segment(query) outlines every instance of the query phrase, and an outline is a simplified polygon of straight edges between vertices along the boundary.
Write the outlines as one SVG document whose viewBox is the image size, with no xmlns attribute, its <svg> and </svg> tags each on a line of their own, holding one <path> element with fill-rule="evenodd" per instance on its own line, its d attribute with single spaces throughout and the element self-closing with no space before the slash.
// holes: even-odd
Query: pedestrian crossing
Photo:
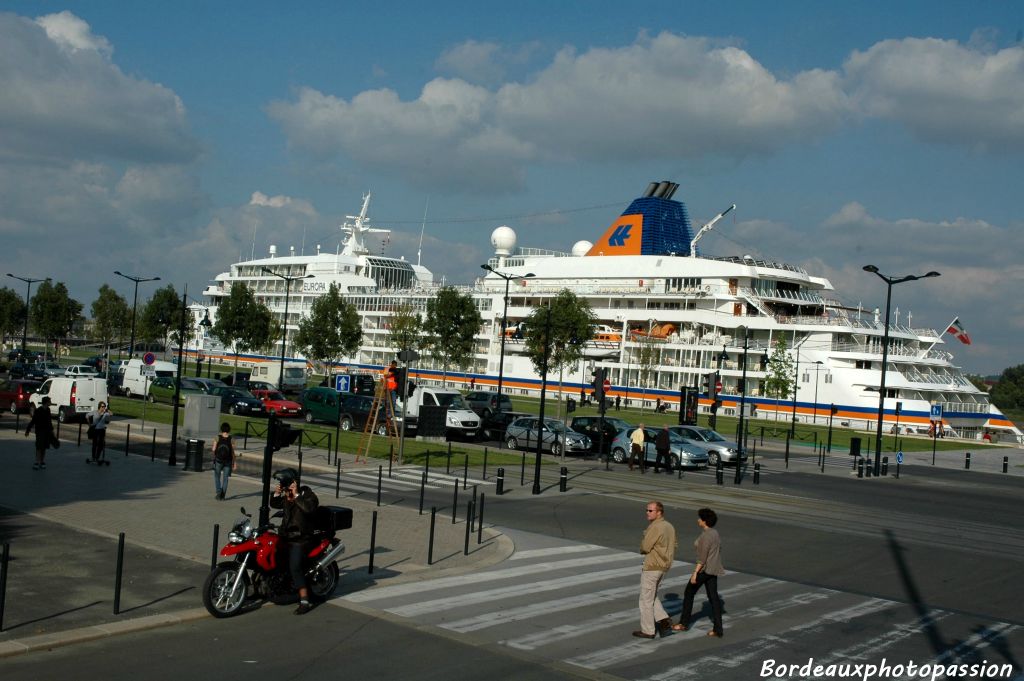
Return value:
<svg viewBox="0 0 1024 681">
<path fill-rule="evenodd" d="M 469 637 L 475 644 L 496 644 L 545 661 L 630 679 L 660 681 L 711 678 L 745 680 L 759 677 L 765 660 L 802 664 L 812 657 L 818 663 L 880 663 L 883 657 L 921 664 L 979 659 L 1002 662 L 1005 651 L 1024 645 L 1024 631 L 1017 623 L 978 622 L 977 618 L 947 611 L 917 607 L 895 601 L 750 574 L 730 573 L 720 579 L 719 591 L 725 605 L 725 639 L 709 639 L 710 607 L 703 592 L 697 595 L 691 629 L 651 641 L 630 636 L 639 626 L 638 603 L 641 556 L 637 553 L 503 529 L 516 543 L 517 551 L 504 563 L 471 573 L 376 587 L 349 594 L 335 601 L 336 605 L 355 604 Z M 659 593 L 667 612 L 677 620 L 682 607 L 682 596 L 692 565 L 678 561 L 662 583 Z"/>
<path fill-rule="evenodd" d="M 377 493 L 378 475 L 376 470 L 366 469 L 342 470 L 340 479 L 333 473 L 304 472 L 303 483 L 311 486 L 315 490 L 324 489 L 333 492 L 337 487 L 340 497 L 347 497 Z M 380 479 L 382 493 L 407 495 L 418 492 L 422 484 L 422 468 L 401 467 L 392 469 L 392 476 L 388 476 L 386 469 Z M 477 487 L 485 490 L 495 484 L 494 479 L 485 480 L 476 477 L 448 474 L 431 470 L 424 488 L 429 491 L 450 490 L 455 486 L 464 487 L 468 490 Z"/>
</svg>

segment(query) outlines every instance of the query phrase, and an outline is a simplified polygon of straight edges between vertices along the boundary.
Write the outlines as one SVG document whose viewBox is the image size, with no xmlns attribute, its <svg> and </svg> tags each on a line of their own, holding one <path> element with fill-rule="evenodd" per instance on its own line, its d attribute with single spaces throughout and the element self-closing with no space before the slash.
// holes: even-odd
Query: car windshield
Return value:
<svg viewBox="0 0 1024 681">
<path fill-rule="evenodd" d="M 188 380 L 183 379 L 181 383 L 182 390 L 183 389 L 198 390 L 202 390 L 202 386 L 194 381 Z"/>
<path fill-rule="evenodd" d="M 225 389 L 223 388 L 219 390 L 219 394 L 227 396 L 238 398 L 252 398 L 252 395 L 240 389 L 234 388 L 229 388 Z"/>
<path fill-rule="evenodd" d="M 305 379 L 305 371 L 301 368 L 286 368 L 284 374 L 286 378 Z"/>
<path fill-rule="evenodd" d="M 561 433 L 567 430 L 562 422 L 555 420 L 545 420 L 545 425 L 549 430 L 557 433 Z"/>
<path fill-rule="evenodd" d="M 456 409 L 467 409 L 466 405 L 461 395 L 457 394 L 448 394 L 442 393 L 436 395 L 439 405 Z"/>
<path fill-rule="evenodd" d="M 725 441 L 725 438 L 723 437 L 715 431 L 708 429 L 698 429 L 697 431 L 702 438 L 707 441 L 712 442 L 716 442 Z"/>
<path fill-rule="evenodd" d="M 266 394 L 266 398 L 272 400 L 286 400 L 285 396 L 279 391 L 268 391 Z"/>
</svg>

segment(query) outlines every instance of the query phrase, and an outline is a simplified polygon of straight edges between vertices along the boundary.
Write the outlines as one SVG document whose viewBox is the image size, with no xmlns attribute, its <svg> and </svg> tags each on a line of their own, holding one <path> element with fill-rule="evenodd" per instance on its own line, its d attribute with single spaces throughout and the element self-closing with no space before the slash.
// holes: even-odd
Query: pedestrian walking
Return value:
<svg viewBox="0 0 1024 681">
<path fill-rule="evenodd" d="M 105 439 L 107 427 L 112 417 L 112 412 L 109 411 L 106 403 L 101 401 L 98 405 L 96 410 L 88 414 L 87 418 L 92 445 L 91 446 L 91 456 L 93 463 L 98 462 L 105 449 Z"/>
<path fill-rule="evenodd" d="M 34 429 L 35 433 L 35 461 L 33 465 L 33 470 L 46 470 L 45 456 L 47 449 L 51 447 L 58 448 L 59 444 L 54 434 L 54 430 L 50 408 L 51 400 L 47 395 L 41 399 L 41 403 L 34 411 L 25 432 L 27 438 Z"/>
<path fill-rule="evenodd" d="M 636 429 L 630 434 L 631 450 L 628 465 L 631 472 L 633 468 L 635 460 L 643 473 L 645 469 L 645 458 L 644 454 L 645 442 L 645 433 L 643 423 L 640 423 Z"/>
<path fill-rule="evenodd" d="M 664 519 L 664 505 L 658 501 L 651 501 L 646 504 L 646 516 L 648 525 L 643 535 L 640 552 L 645 556 L 642 569 L 639 603 L 641 629 L 633 632 L 635 638 L 653 639 L 657 633 L 663 637 L 668 636 L 672 628 L 672 623 L 657 594 L 660 584 L 673 562 L 677 543 L 674 527 Z"/>
<path fill-rule="evenodd" d="M 670 449 L 670 436 L 667 424 L 658 434 L 655 440 L 656 456 L 654 468 L 654 474 L 659 473 L 663 461 L 664 463 L 665 472 L 671 474 L 672 470 L 671 466 Z"/>
<path fill-rule="evenodd" d="M 620 411 L 621 400 L 621 396 L 616 395 L 615 400 L 614 407 L 616 411 Z"/>
<path fill-rule="evenodd" d="M 704 585 L 712 609 L 713 627 L 706 636 L 719 638 L 723 637 L 722 608 L 717 585 L 718 577 L 725 573 L 721 558 L 721 542 L 719 534 L 714 528 L 717 523 L 717 514 L 709 508 L 700 508 L 698 512 L 698 526 L 702 529 L 702 533 L 694 542 L 697 554 L 697 560 L 692 574 L 684 592 L 684 601 L 679 623 L 672 626 L 673 631 L 686 631 L 689 627 L 692 614 L 694 595 Z"/>
<path fill-rule="evenodd" d="M 237 467 L 236 455 L 231 434 L 230 424 L 224 421 L 221 425 L 219 434 L 212 445 L 213 461 L 213 469 L 215 482 L 216 500 L 225 500 L 230 475 Z"/>
</svg>

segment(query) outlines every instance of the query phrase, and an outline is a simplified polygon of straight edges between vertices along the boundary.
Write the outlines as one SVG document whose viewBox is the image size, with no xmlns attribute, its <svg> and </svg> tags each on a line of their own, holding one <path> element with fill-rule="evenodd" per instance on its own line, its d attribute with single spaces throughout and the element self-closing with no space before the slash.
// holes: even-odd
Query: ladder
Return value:
<svg viewBox="0 0 1024 681">
<path fill-rule="evenodd" d="M 387 437 L 392 445 L 392 457 L 396 456 L 395 452 L 399 436 L 395 419 L 392 402 L 390 398 L 385 379 L 378 382 L 370 410 L 370 414 L 367 419 L 356 452 L 356 464 L 362 459 L 364 463 L 368 463 L 368 454 L 381 421 L 379 417 L 383 416 Z"/>
</svg>

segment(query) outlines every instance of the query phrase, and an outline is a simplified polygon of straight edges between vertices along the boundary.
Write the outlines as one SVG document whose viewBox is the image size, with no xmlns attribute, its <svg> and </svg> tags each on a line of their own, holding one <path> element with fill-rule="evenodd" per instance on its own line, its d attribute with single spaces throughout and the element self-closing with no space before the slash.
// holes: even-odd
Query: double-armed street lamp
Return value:
<svg viewBox="0 0 1024 681">
<path fill-rule="evenodd" d="M 483 264 L 481 268 L 492 273 L 505 280 L 505 287 L 501 334 L 500 347 L 499 370 L 497 389 L 497 408 L 499 411 L 503 408 L 501 400 L 503 381 L 503 366 L 505 350 L 505 342 L 507 319 L 507 313 L 509 297 L 509 287 L 512 280 L 532 278 L 535 276 L 533 272 L 522 275 L 518 275 L 506 274 L 498 271 L 488 264 Z"/>
<path fill-rule="evenodd" d="M 119 271 L 114 271 L 114 274 L 122 277 L 134 282 L 134 288 L 132 312 L 132 319 L 129 352 L 129 358 L 134 357 L 134 346 L 136 334 L 136 315 L 138 287 L 139 283 L 154 281 L 159 281 L 161 277 L 140 277 L 124 274 Z"/>
<path fill-rule="evenodd" d="M 306 279 L 313 278 L 312 274 L 297 276 L 282 275 L 266 267 L 260 267 L 263 272 L 279 278 L 285 281 L 285 307 L 282 328 L 282 346 L 280 362 L 280 371 L 278 385 L 278 389 L 283 392 L 284 380 L 287 332 L 289 300 L 290 290 L 292 282 Z"/>
<path fill-rule="evenodd" d="M 27 361 L 26 348 L 30 298 L 31 284 L 39 282 L 48 282 L 52 280 L 48 277 L 43 279 L 25 278 L 7 272 L 7 276 L 21 281 L 27 284 L 25 317 L 21 350 L 21 355 L 22 361 Z"/>
<path fill-rule="evenodd" d="M 886 378 L 888 358 L 890 313 L 892 289 L 893 285 L 915 280 L 940 276 L 939 272 L 931 271 L 923 275 L 909 275 L 897 278 L 887 276 L 879 272 L 878 268 L 873 265 L 864 265 L 863 270 L 875 274 L 887 284 L 887 291 L 884 324 L 883 349 L 880 384 L 879 389 L 879 403 L 876 433 L 876 444 L 873 473 L 877 477 L 880 473 L 884 408 L 886 392 Z"/>
</svg>

